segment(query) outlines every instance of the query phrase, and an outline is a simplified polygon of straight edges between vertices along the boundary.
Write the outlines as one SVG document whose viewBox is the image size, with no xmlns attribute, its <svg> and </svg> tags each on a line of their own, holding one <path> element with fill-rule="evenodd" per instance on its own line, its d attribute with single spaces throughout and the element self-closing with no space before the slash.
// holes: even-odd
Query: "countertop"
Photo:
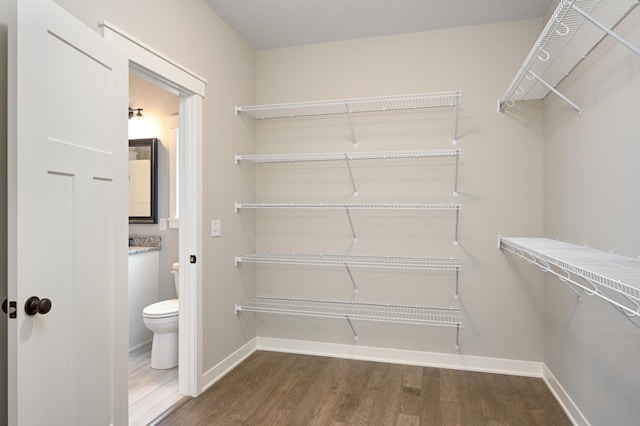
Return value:
<svg viewBox="0 0 640 426">
<path fill-rule="evenodd" d="M 134 246 L 130 246 L 128 252 L 129 255 L 141 253 L 144 253 L 156 251 L 160 251 L 160 247 L 150 247 Z"/>
</svg>

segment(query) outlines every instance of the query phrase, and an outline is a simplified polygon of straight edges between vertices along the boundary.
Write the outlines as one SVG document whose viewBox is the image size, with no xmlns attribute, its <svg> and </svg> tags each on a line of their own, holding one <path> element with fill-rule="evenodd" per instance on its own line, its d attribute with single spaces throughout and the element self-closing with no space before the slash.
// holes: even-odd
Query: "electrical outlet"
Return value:
<svg viewBox="0 0 640 426">
<path fill-rule="evenodd" d="M 217 237 L 221 236 L 221 221 L 219 220 L 212 220 L 211 223 L 211 236 L 213 237 Z"/>
</svg>

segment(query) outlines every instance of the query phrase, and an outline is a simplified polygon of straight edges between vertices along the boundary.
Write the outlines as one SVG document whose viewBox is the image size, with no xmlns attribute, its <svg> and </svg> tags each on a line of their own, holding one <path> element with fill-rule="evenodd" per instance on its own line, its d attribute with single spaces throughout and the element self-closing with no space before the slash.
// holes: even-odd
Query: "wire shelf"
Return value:
<svg viewBox="0 0 640 426">
<path fill-rule="evenodd" d="M 580 277 L 594 284 L 614 291 L 636 302 L 640 302 L 640 260 L 623 256 L 612 254 L 589 248 L 565 242 L 542 238 L 510 238 L 500 237 L 500 244 L 501 248 L 526 254 L 556 267 L 567 273 L 568 277 L 572 274 Z"/>
<path fill-rule="evenodd" d="M 242 311 L 300 316 L 318 317 L 342 319 L 355 319 L 384 322 L 452 327 L 462 327 L 459 308 L 449 307 L 430 307 L 357 303 L 333 301 L 259 297 L 235 306 L 236 313 Z"/>
<path fill-rule="evenodd" d="M 241 106 L 236 106 L 235 110 L 236 114 L 243 113 L 260 120 L 265 119 L 344 114 L 412 110 L 431 108 L 457 108 L 461 91 L 440 92 L 389 96 L 313 101 L 289 103 Z"/>
<path fill-rule="evenodd" d="M 501 111 L 505 104 L 510 106 L 517 100 L 544 99 L 552 90 L 573 106 L 577 111 L 581 109 L 554 89 L 562 81 L 608 33 L 637 54 L 639 51 L 611 31 L 639 2 L 635 0 L 561 0 L 512 82 L 498 103 Z"/>
<path fill-rule="evenodd" d="M 451 271 L 461 271 L 461 263 L 459 259 L 453 258 L 402 257 L 380 256 L 366 256 L 331 254 L 304 254 L 264 253 L 255 253 L 236 257 L 236 263 L 252 263 L 298 265 L 329 266 L 339 266 L 373 268 L 396 269 L 434 270 Z"/>
<path fill-rule="evenodd" d="M 259 163 L 277 163 L 300 162 L 342 161 L 349 160 L 376 160 L 399 159 L 435 158 L 450 157 L 460 156 L 461 150 L 456 149 L 454 150 L 433 150 L 409 151 L 360 152 L 324 153 L 275 154 L 253 155 L 235 155 L 236 163 L 239 161 L 249 161 Z"/>
<path fill-rule="evenodd" d="M 418 210 L 459 211 L 463 205 L 459 204 L 418 204 L 420 203 L 410 204 L 378 203 L 361 204 L 345 203 L 252 203 L 235 203 L 236 212 L 241 209 L 317 209 L 321 210 L 325 209 L 334 210 L 332 209 L 343 210 Z"/>
</svg>

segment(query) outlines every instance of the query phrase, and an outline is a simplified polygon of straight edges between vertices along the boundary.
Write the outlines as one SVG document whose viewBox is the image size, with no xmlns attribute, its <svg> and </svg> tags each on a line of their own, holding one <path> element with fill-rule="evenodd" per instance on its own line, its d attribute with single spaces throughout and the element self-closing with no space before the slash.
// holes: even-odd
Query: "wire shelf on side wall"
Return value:
<svg viewBox="0 0 640 426">
<path fill-rule="evenodd" d="M 572 285 L 582 289 L 584 294 L 602 298 L 630 317 L 640 318 L 640 259 L 622 256 L 566 242 L 544 238 L 516 238 L 499 236 L 499 248 L 509 252 L 529 262 L 538 266 L 545 272 L 549 272 L 555 275 L 579 296 L 582 296 Z M 617 294 L 624 303 L 605 294 L 602 290 L 608 290 Z"/>
<path fill-rule="evenodd" d="M 555 88 L 608 34 L 637 55 L 640 55 L 640 49 L 632 45 L 613 31 L 620 22 L 640 3 L 636 0 L 560 0 L 559 4 L 498 104 L 499 112 L 506 106 L 513 106 L 515 101 L 522 100 L 543 99 L 552 91 L 570 105 L 576 111 L 580 112 L 580 107 L 574 103 Z"/>
</svg>

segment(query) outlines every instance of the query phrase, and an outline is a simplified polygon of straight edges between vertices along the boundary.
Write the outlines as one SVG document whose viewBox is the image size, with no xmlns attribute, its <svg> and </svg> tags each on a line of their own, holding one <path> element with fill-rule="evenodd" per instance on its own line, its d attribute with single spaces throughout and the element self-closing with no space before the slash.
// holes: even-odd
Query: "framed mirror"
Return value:
<svg viewBox="0 0 640 426">
<path fill-rule="evenodd" d="M 157 138 L 149 138 L 147 139 L 135 139 L 129 140 L 129 223 L 157 224 Z"/>
</svg>

